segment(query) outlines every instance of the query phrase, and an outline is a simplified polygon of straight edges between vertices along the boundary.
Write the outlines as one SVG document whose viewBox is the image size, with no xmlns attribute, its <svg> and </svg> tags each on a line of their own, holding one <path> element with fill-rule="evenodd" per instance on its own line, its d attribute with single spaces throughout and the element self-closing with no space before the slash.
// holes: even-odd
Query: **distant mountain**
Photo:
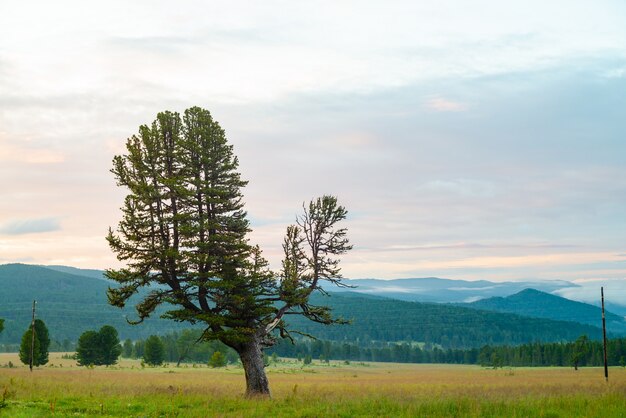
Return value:
<svg viewBox="0 0 626 418">
<path fill-rule="evenodd" d="M 317 294 L 312 300 L 312 304 L 324 304 L 332 307 L 336 315 L 353 320 L 351 325 L 325 327 L 294 315 L 287 318 L 295 329 L 327 340 L 360 342 L 373 341 L 413 341 L 430 343 L 452 348 L 475 347 L 487 344 L 517 344 L 535 341 L 570 341 L 585 333 L 591 338 L 600 338 L 599 328 L 577 323 L 525 317 L 509 313 L 501 313 L 443 304 L 407 302 L 366 294 L 347 292 L 331 294 L 328 298 Z M 0 343 L 17 343 L 30 322 L 32 300 L 37 299 L 37 315 L 47 323 L 52 338 L 58 341 L 66 339 L 75 340 L 82 332 L 109 324 L 117 328 L 122 338 L 145 338 L 152 334 L 164 334 L 190 325 L 155 318 L 148 319 L 142 325 L 132 326 L 126 323 L 125 314 L 134 317 L 132 302 L 124 311 L 107 304 L 106 290 L 111 284 L 92 271 L 83 276 L 80 269 L 10 264 L 0 266 L 0 317 L 5 319 L 5 329 L 0 335 Z"/>
<path fill-rule="evenodd" d="M 136 318 L 132 305 L 122 310 L 107 303 L 106 291 L 110 284 L 104 280 L 60 271 L 46 267 L 21 264 L 0 265 L 0 318 L 5 318 L 5 329 L 0 335 L 0 343 L 12 343 L 19 342 L 23 333 L 27 328 L 31 318 L 32 301 L 37 300 L 37 316 L 45 321 L 50 329 L 51 337 L 59 341 L 66 339 L 75 340 L 85 330 L 98 328 L 106 324 L 115 326 L 122 337 L 144 338 L 152 334 L 168 332 L 182 328 L 181 324 L 156 318 L 149 318 L 140 326 L 133 326 L 128 324 L 125 317 Z M 65 271 L 80 272 L 79 268 Z"/>
<path fill-rule="evenodd" d="M 391 280 L 369 279 L 347 279 L 344 283 L 356 287 L 352 288 L 326 288 L 333 292 L 349 291 L 376 295 L 408 301 L 455 303 L 469 303 L 481 299 L 500 296 L 508 296 L 528 288 L 535 288 L 549 293 L 564 288 L 578 287 L 577 285 L 566 281 L 516 282 L 494 282 L 483 280 L 475 281 L 455 280 L 431 277 L 427 278 L 399 279 Z"/>
<path fill-rule="evenodd" d="M 601 327 L 601 308 L 588 304 L 571 300 L 534 289 L 526 289 L 513 295 L 505 297 L 493 297 L 462 305 L 478 309 L 512 313 L 530 317 L 544 318 L 565 321 L 572 321 Z M 605 315 L 608 331 L 615 333 L 626 334 L 626 322 L 623 317 L 606 311 Z"/>
<path fill-rule="evenodd" d="M 76 275 L 83 276 L 105 280 L 107 280 L 105 276 L 103 270 L 91 269 L 82 269 L 73 267 L 57 265 L 42 265 L 41 267 L 65 273 Z"/>
</svg>

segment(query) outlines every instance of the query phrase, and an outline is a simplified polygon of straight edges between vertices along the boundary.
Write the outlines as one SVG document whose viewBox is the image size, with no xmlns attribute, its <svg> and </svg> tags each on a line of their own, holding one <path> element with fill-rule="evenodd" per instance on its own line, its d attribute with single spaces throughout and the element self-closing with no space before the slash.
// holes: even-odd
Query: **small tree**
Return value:
<svg viewBox="0 0 626 418">
<path fill-rule="evenodd" d="M 40 347 L 38 364 L 43 365 L 48 363 L 50 340 L 49 336 L 49 332 L 43 320 L 39 319 L 35 319 L 35 335 L 39 342 Z"/>
<path fill-rule="evenodd" d="M 30 365 L 31 355 L 31 345 L 33 341 L 32 333 L 32 329 L 29 328 L 23 335 L 20 346 L 19 357 L 21 362 L 26 365 Z M 32 351 L 33 355 L 33 366 L 39 366 L 41 358 L 40 343 L 35 333 L 34 344 Z"/>
<path fill-rule="evenodd" d="M 123 347 L 123 357 L 128 358 L 132 358 L 133 356 L 133 344 L 131 340 L 127 338 L 124 342 Z"/>
<path fill-rule="evenodd" d="M 105 365 L 111 365 L 116 364 L 122 351 L 117 330 L 113 327 L 109 325 L 104 325 L 98 333 L 100 344 L 100 364 Z"/>
<path fill-rule="evenodd" d="M 50 340 L 48 330 L 43 321 L 39 319 L 36 319 L 34 325 L 35 330 L 33 356 L 33 366 L 40 366 L 48 363 L 48 349 L 50 344 Z M 30 364 L 31 346 L 33 339 L 30 326 L 23 336 L 21 342 L 19 355 L 21 361 L 25 364 Z"/>
<path fill-rule="evenodd" d="M 4 319 L 0 319 L 0 334 L 3 331 L 4 327 Z"/>
<path fill-rule="evenodd" d="M 209 366 L 215 368 L 224 367 L 227 365 L 227 361 L 226 357 L 223 353 L 219 351 L 215 351 L 212 355 L 208 362 Z"/>
<path fill-rule="evenodd" d="M 572 354 L 571 359 L 572 364 L 577 371 L 580 363 L 585 357 L 588 353 L 590 348 L 589 345 L 589 340 L 586 335 L 582 335 L 574 342 Z"/>
<path fill-rule="evenodd" d="M 76 351 L 76 355 L 78 363 L 81 366 L 98 365 L 100 360 L 100 345 L 98 333 L 92 329 L 81 334 L 78 340 Z"/>
<path fill-rule="evenodd" d="M 146 364 L 153 366 L 157 366 L 163 364 L 165 352 L 165 348 L 163 343 L 159 337 L 155 335 L 152 335 L 145 341 L 144 348 L 143 358 Z"/>
<path fill-rule="evenodd" d="M 116 363 L 121 353 L 122 349 L 119 343 L 118 333 L 114 327 L 105 324 L 98 332 L 92 330 L 84 332 L 79 338 L 77 346 L 77 354 L 78 364 L 86 366 L 89 365 L 112 365 Z"/>
</svg>

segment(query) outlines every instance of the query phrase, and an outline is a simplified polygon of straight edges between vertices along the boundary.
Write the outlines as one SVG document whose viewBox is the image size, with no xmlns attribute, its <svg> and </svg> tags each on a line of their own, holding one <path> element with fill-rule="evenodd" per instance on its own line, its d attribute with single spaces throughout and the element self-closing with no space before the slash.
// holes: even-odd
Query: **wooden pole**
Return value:
<svg viewBox="0 0 626 418">
<path fill-rule="evenodd" d="M 31 372 L 32 372 L 33 366 L 34 348 L 35 338 L 35 316 L 36 300 L 33 300 L 32 312 L 31 331 L 31 341 L 30 354 L 29 367 Z"/>
<path fill-rule="evenodd" d="M 607 353 L 607 349 L 606 328 L 605 313 L 604 300 L 604 296 L 603 287 L 601 287 L 601 291 L 602 313 L 602 323 L 603 335 L 604 367 L 605 379 L 608 383 L 608 374 Z"/>
</svg>

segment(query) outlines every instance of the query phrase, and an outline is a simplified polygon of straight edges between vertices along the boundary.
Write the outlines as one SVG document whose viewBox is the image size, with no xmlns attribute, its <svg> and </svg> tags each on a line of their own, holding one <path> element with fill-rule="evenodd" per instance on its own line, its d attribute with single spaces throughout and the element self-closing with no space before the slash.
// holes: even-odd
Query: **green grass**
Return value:
<svg viewBox="0 0 626 418">
<path fill-rule="evenodd" d="M 54 353 L 50 358 L 55 367 L 43 367 L 31 373 L 24 367 L 0 369 L 0 395 L 4 391 L 5 404 L 0 410 L 0 415 L 10 417 L 86 416 L 164 417 L 248 416 L 255 417 L 282 416 L 315 417 L 391 416 L 421 417 L 626 417 L 626 370 L 619 368 L 611 369 L 611 381 L 605 383 L 600 368 L 584 368 L 577 372 L 564 368 L 524 368 L 509 370 L 491 370 L 472 366 L 384 364 L 374 363 L 345 365 L 341 362 L 302 368 L 299 363 L 283 363 L 267 368 L 273 394 L 273 399 L 244 399 L 244 373 L 240 368 L 212 369 L 205 367 L 170 367 L 141 369 L 137 362 L 125 361 L 113 368 L 84 369 L 76 367 L 71 360 L 62 360 Z M 5 364 L 11 355 L 0 355 L 0 364 Z"/>
</svg>

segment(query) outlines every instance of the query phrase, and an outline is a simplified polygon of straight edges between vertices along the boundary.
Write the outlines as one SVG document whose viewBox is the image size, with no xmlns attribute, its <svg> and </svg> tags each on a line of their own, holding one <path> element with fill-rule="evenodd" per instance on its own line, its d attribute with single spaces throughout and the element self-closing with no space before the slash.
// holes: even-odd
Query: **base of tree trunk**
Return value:
<svg viewBox="0 0 626 418">
<path fill-rule="evenodd" d="M 260 397 L 267 398 L 271 397 L 269 386 L 269 382 L 266 375 L 261 346 L 258 341 L 254 340 L 247 344 L 238 352 L 244 369 L 246 380 L 246 397 L 251 398 L 256 398 Z"/>
</svg>

